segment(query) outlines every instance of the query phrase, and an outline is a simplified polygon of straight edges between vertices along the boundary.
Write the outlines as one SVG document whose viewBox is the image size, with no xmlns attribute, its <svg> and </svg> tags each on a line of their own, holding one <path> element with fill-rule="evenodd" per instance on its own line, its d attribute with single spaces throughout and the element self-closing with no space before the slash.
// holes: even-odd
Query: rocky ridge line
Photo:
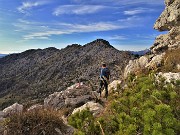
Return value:
<svg viewBox="0 0 180 135">
<path fill-rule="evenodd" d="M 143 56 L 138 59 L 134 60 L 130 60 L 128 65 L 126 67 L 124 72 L 124 76 L 125 78 L 129 75 L 127 74 L 133 73 L 138 74 L 136 73 L 141 72 L 144 70 L 154 70 L 162 66 L 165 55 L 168 50 L 174 50 L 180 48 L 180 1 L 178 0 L 165 0 L 165 5 L 166 5 L 165 9 L 160 16 L 156 21 L 154 25 L 154 27 L 156 30 L 163 31 L 170 31 L 166 34 L 157 36 L 155 41 L 153 45 L 150 49 L 151 54 Z M 178 65 L 175 65 L 177 68 L 180 63 L 180 60 L 179 63 L 175 63 Z"/>
<path fill-rule="evenodd" d="M 180 1 L 178 0 L 165 0 L 165 5 L 166 5 L 165 9 L 160 16 L 156 21 L 154 25 L 154 29 L 161 31 L 169 31 L 168 33 L 163 35 L 159 35 L 156 39 L 154 44 L 151 48 L 151 52 L 157 54 L 157 53 L 161 53 L 167 50 L 176 49 L 180 47 Z"/>
</svg>

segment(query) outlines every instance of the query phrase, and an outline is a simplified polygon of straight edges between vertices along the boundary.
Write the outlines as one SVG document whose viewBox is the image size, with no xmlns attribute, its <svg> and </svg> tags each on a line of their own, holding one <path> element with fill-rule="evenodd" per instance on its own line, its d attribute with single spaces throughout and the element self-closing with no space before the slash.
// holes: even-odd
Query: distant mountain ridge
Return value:
<svg viewBox="0 0 180 135">
<path fill-rule="evenodd" d="M 0 54 L 0 58 L 4 57 L 8 54 Z"/>
<path fill-rule="evenodd" d="M 2 107 L 6 106 L 12 102 L 18 101 L 20 102 L 24 101 L 42 99 L 55 91 L 61 91 L 74 83 L 78 80 L 88 80 L 95 84 L 93 85 L 98 85 L 99 67 L 102 62 L 106 62 L 111 71 L 111 81 L 120 77 L 120 69 L 123 69 L 130 59 L 134 59 L 133 58 L 132 54 L 127 51 L 120 51 L 111 46 L 108 41 L 102 39 L 98 39 L 82 46 L 77 44 L 70 45 L 65 48 L 60 50 L 52 47 L 44 49 L 33 49 L 17 54 L 12 54 L 0 59 L 0 96 L 3 100 L 0 104 Z"/>
<path fill-rule="evenodd" d="M 150 49 L 144 49 L 146 50 L 136 51 L 130 51 L 132 54 L 137 55 L 141 55 L 141 56 L 146 54 L 146 53 L 150 52 Z"/>
</svg>

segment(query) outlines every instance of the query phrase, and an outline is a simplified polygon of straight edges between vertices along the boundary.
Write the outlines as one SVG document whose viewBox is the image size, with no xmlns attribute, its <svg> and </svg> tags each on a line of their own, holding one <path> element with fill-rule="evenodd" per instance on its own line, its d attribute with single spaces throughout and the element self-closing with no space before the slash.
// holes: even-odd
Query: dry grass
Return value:
<svg viewBox="0 0 180 135">
<path fill-rule="evenodd" d="M 164 59 L 164 63 L 161 69 L 163 72 L 180 72 L 180 69 L 177 68 L 177 65 L 180 64 L 180 56 L 179 51 L 180 53 L 180 47 L 179 49 L 173 50 L 171 50 L 167 51 Z"/>
<path fill-rule="evenodd" d="M 48 109 L 50 110 L 45 110 L 27 111 L 20 114 L 15 114 L 6 119 L 6 120 L 4 125 L 8 134 L 9 135 L 59 135 L 58 131 L 60 131 L 63 133 L 65 133 L 67 128 L 68 128 L 63 122 L 62 118 L 61 120 L 62 112 L 52 110 Z"/>
</svg>

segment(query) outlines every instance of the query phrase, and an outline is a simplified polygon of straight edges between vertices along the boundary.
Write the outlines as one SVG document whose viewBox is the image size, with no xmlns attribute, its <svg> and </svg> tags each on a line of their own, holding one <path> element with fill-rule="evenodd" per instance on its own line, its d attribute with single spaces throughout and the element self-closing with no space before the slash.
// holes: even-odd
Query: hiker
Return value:
<svg viewBox="0 0 180 135">
<path fill-rule="evenodd" d="M 103 89 L 103 85 L 105 89 L 105 97 L 107 100 L 108 94 L 108 85 L 110 74 L 110 70 L 107 68 L 105 63 L 102 63 L 102 67 L 100 69 L 100 84 L 98 93 L 100 93 L 100 98 L 101 96 L 102 91 Z"/>
</svg>

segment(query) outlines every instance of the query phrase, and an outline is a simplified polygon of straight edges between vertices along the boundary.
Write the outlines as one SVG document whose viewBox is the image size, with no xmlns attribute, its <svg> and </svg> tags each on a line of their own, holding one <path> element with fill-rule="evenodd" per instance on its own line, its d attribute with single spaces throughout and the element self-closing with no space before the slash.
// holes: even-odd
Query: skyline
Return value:
<svg viewBox="0 0 180 135">
<path fill-rule="evenodd" d="M 99 38 L 109 41 L 111 45 L 120 50 L 127 50 L 136 51 L 148 48 L 153 44 L 155 37 L 166 32 L 159 32 L 153 29 L 153 25 L 165 7 L 164 0 L 135 0 L 137 1 L 129 0 L 105 0 L 101 1 L 89 0 L 88 2 L 85 0 L 63 0 L 59 1 L 55 0 L 19 0 L 15 1 L 11 0 L 0 0 L 0 53 L 6 54 L 22 52 L 29 49 L 34 49 L 51 47 L 55 47 L 59 49 L 63 48 L 71 44 L 79 44 L 83 45 Z"/>
</svg>

